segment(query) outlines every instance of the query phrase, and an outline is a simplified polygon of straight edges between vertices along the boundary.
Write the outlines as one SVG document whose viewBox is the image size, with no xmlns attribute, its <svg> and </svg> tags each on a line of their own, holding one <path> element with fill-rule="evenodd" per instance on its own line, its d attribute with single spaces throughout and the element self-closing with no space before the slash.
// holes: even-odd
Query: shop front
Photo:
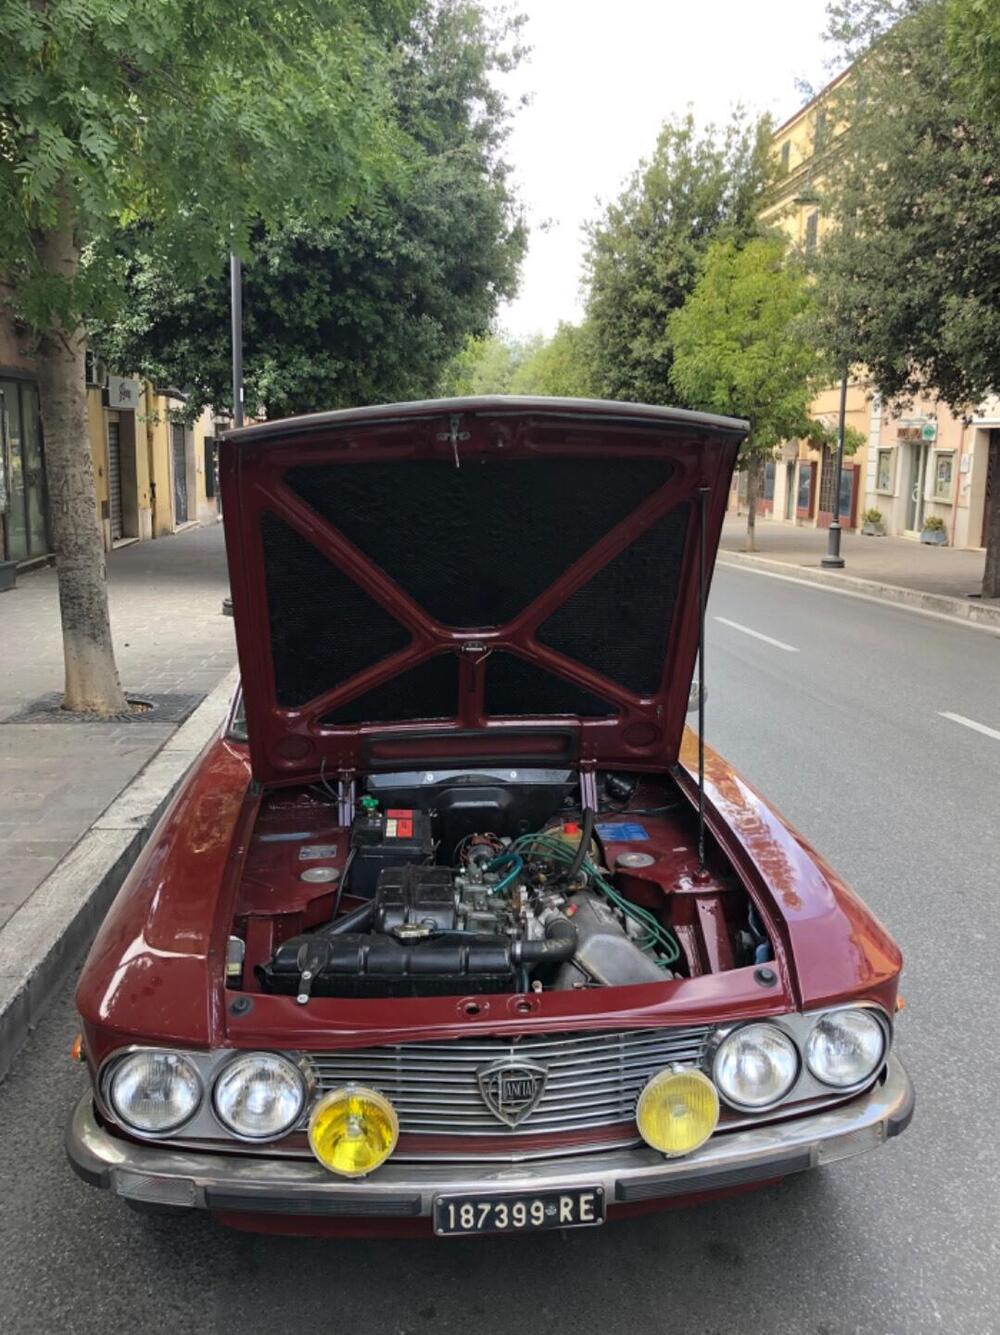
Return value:
<svg viewBox="0 0 1000 1335">
<path fill-rule="evenodd" d="M 2 533 L 0 544 L 0 560 L 16 565 L 48 556 L 51 550 L 44 458 L 37 385 L 30 378 L 3 373 L 0 377 L 0 526 Z"/>
</svg>

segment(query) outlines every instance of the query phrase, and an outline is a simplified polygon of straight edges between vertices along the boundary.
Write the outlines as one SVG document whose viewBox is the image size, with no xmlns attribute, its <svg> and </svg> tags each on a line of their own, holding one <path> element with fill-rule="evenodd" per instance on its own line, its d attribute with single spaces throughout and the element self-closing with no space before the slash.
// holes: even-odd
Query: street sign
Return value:
<svg viewBox="0 0 1000 1335">
<path fill-rule="evenodd" d="M 141 390 L 140 381 L 114 376 L 109 376 L 107 384 L 108 406 L 113 409 L 128 410 L 135 410 L 139 408 Z"/>
</svg>

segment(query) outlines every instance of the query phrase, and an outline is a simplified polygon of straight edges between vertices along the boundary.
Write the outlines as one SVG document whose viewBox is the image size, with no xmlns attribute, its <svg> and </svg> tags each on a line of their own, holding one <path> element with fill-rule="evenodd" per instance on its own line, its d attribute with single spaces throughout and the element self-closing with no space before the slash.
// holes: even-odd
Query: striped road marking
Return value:
<svg viewBox="0 0 1000 1335">
<path fill-rule="evenodd" d="M 1000 731 L 956 713 L 939 711 L 939 716 L 978 732 L 994 739 L 1000 741 Z"/>
<path fill-rule="evenodd" d="M 783 651 L 792 653 L 799 652 L 797 648 L 786 643 L 721 616 L 714 616 L 715 620 L 729 627 L 768 644 Z"/>
</svg>

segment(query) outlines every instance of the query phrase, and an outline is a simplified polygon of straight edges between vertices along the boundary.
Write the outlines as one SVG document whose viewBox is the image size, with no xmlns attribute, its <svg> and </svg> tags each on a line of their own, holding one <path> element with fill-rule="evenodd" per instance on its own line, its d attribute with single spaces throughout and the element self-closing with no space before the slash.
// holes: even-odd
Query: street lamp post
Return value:
<svg viewBox="0 0 1000 1335">
<path fill-rule="evenodd" d="M 244 426 L 243 347 L 242 292 L 242 268 L 240 258 L 232 251 L 230 257 L 231 330 L 232 360 L 233 424 L 237 428 Z M 228 595 L 223 599 L 222 608 L 223 615 L 233 616 L 232 596 Z"/>
<path fill-rule="evenodd" d="M 240 258 L 231 251 L 230 259 L 231 317 L 233 404 L 233 418 L 235 427 L 241 427 L 244 423 L 242 296 L 242 270 Z"/>
<path fill-rule="evenodd" d="M 821 559 L 821 565 L 830 568 L 843 568 L 845 564 L 841 551 L 840 499 L 841 491 L 846 425 L 846 406 L 848 386 L 848 374 L 846 368 L 841 379 L 838 430 L 834 485 L 833 510 L 828 535 L 827 554 Z"/>
</svg>

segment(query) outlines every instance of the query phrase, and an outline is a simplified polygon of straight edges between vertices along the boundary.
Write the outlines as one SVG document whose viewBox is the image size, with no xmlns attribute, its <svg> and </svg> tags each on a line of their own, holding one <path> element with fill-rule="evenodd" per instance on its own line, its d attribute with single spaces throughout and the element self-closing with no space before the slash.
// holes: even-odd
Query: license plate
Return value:
<svg viewBox="0 0 1000 1335">
<path fill-rule="evenodd" d="M 605 1221 L 605 1204 L 603 1187 L 594 1187 L 523 1194 L 444 1196 L 435 1197 L 433 1218 L 435 1234 L 443 1236 L 514 1232 L 534 1232 L 550 1229 L 595 1226 Z"/>
</svg>

